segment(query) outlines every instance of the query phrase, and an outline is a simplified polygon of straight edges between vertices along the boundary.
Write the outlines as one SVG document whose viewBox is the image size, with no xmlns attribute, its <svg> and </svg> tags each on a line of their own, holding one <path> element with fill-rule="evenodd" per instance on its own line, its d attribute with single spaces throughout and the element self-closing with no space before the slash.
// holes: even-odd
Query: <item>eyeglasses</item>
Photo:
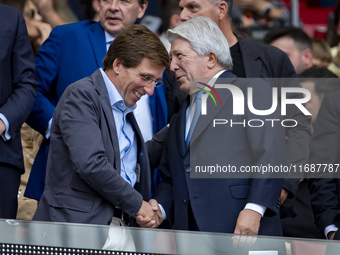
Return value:
<svg viewBox="0 0 340 255">
<path fill-rule="evenodd" d="M 138 72 L 138 74 L 143 81 L 149 84 L 153 82 L 155 83 L 155 87 L 158 87 L 162 85 L 163 83 L 164 82 L 160 79 L 156 79 L 158 80 L 152 78 L 150 75 L 144 74 L 141 72 L 136 68 L 136 69 Z"/>
<path fill-rule="evenodd" d="M 36 9 L 30 9 L 26 11 L 25 14 L 29 19 L 33 19 L 37 14 L 40 15 L 40 11 Z"/>
</svg>

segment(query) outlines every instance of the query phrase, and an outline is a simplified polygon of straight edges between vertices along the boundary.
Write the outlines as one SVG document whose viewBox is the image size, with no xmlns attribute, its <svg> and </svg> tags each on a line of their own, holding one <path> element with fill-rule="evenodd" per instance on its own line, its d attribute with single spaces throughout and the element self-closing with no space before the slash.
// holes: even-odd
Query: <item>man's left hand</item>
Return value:
<svg viewBox="0 0 340 255">
<path fill-rule="evenodd" d="M 234 234 L 257 235 L 259 230 L 260 225 L 260 221 L 262 217 L 258 212 L 249 209 L 245 209 L 240 212 L 240 213 L 237 220 L 236 226 L 234 232 Z"/>
</svg>

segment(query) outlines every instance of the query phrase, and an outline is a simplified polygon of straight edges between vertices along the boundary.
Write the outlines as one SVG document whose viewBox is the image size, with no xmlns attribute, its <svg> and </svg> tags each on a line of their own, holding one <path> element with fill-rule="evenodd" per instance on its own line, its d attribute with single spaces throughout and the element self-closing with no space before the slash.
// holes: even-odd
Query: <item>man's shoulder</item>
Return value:
<svg viewBox="0 0 340 255">
<path fill-rule="evenodd" d="M 1 23 L 0 30 L 0 36 L 4 36 L 6 37 L 8 36 L 8 32 L 12 32 L 14 34 L 17 28 L 20 19 L 23 20 L 23 19 L 22 15 L 18 9 L 11 6 L 0 4 L 0 25 Z M 23 21 L 21 25 L 24 25 Z"/>
<path fill-rule="evenodd" d="M 11 18 L 12 16 L 12 20 L 14 18 L 13 15 L 16 17 L 20 15 L 20 11 L 18 9 L 11 6 L 6 5 L 2 4 L 0 4 L 0 17 L 3 18 L 8 18 L 6 17 Z"/>
<path fill-rule="evenodd" d="M 79 96 L 87 94 L 87 95 L 94 94 L 94 95 L 97 94 L 95 90 L 94 84 L 93 80 L 91 76 L 87 76 L 69 85 L 65 90 L 60 100 L 67 98 L 71 94 L 78 94 Z"/>
<path fill-rule="evenodd" d="M 56 27 L 54 30 L 59 30 L 63 32 L 78 33 L 83 33 L 84 30 L 87 30 L 94 26 L 101 26 L 99 22 L 96 22 L 92 20 L 85 20 L 83 21 L 72 23 L 61 25 Z"/>
</svg>

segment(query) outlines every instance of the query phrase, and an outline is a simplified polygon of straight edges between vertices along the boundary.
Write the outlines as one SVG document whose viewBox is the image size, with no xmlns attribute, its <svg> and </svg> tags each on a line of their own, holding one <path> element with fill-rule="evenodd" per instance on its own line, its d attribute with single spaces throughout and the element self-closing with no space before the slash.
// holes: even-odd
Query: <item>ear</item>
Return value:
<svg viewBox="0 0 340 255">
<path fill-rule="evenodd" d="M 146 10 L 148 5 L 148 1 L 144 0 L 146 1 L 142 4 L 137 3 L 139 4 L 138 16 L 137 17 L 138 19 L 142 18 Z"/>
<path fill-rule="evenodd" d="M 313 65 L 313 54 L 311 49 L 308 48 L 302 51 L 302 58 L 304 65 L 309 67 Z"/>
<path fill-rule="evenodd" d="M 210 52 L 208 56 L 206 57 L 208 57 L 208 61 L 207 66 L 209 69 L 212 69 L 218 64 L 217 59 L 217 54 L 214 52 Z"/>
<path fill-rule="evenodd" d="M 218 11 L 217 16 L 218 20 L 222 20 L 226 18 L 228 14 L 227 15 L 228 11 L 228 4 L 224 1 L 222 1 L 217 4 L 217 13 Z"/>
<path fill-rule="evenodd" d="M 113 63 L 113 72 L 118 75 L 121 71 L 123 67 L 122 61 L 118 58 L 116 58 Z"/>
</svg>

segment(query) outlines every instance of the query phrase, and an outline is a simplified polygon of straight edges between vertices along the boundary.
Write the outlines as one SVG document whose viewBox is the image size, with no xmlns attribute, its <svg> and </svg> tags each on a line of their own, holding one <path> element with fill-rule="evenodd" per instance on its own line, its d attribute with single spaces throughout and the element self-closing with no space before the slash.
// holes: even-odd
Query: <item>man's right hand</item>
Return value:
<svg viewBox="0 0 340 255">
<path fill-rule="evenodd" d="M 142 206 L 138 212 L 135 217 L 137 222 L 141 227 L 146 228 L 157 228 L 162 222 L 162 214 L 158 205 L 157 201 L 153 199 L 151 199 L 148 203 L 144 201 L 143 200 Z"/>
</svg>

